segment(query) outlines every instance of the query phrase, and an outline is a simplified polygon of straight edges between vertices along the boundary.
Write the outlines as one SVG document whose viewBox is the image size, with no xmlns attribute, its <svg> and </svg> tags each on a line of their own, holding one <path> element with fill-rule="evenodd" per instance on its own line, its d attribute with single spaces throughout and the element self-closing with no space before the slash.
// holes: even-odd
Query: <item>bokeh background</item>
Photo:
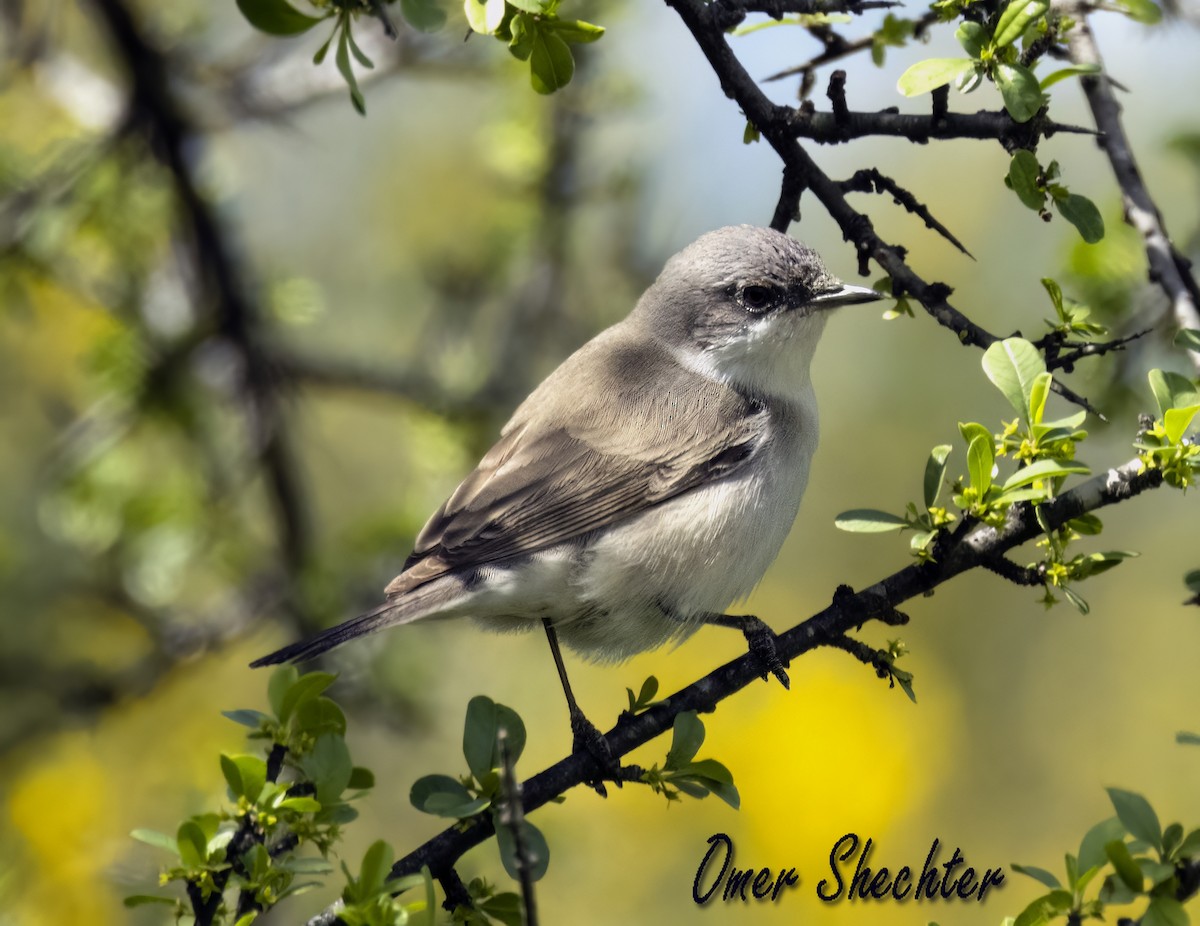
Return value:
<svg viewBox="0 0 1200 926">
<path fill-rule="evenodd" d="M 184 163 L 220 226 L 251 324 L 233 335 L 196 266 L 171 177 L 127 117 L 129 79 L 105 22 L 112 1 L 7 3 L 3 7 L 0 124 L 0 924 L 154 923 L 155 912 L 123 910 L 121 896 L 154 888 L 161 857 L 127 837 L 135 826 L 173 831 L 179 819 L 225 799 L 217 753 L 243 751 L 242 731 L 218 712 L 265 705 L 265 675 L 246 668 L 251 658 L 375 602 L 428 514 L 469 469 L 517 401 L 571 349 L 625 312 L 668 255 L 710 227 L 771 218 L 779 167 L 766 145 L 742 145 L 742 121 L 672 12 L 658 4 L 597 3 L 583 13 L 609 27 L 602 42 L 582 50 L 575 82 L 551 99 L 529 92 L 527 72 L 490 41 L 463 41 L 457 10 L 444 33 L 387 44 L 367 22 L 358 33 L 380 67 L 364 86 L 369 116 L 355 114 L 331 63 L 311 68 L 317 37 L 278 42 L 254 34 L 231 2 L 130 3 L 130 13 L 169 65 L 167 84 L 185 122 Z M 554 853 L 538 894 L 546 922 L 999 923 L 1040 891 L 1016 874 L 982 904 L 818 904 L 814 895 L 833 843 L 848 831 L 875 839 L 874 863 L 920 867 L 934 837 L 981 869 L 1024 862 L 1057 870 L 1088 827 L 1110 814 L 1104 785 L 1143 791 L 1167 819 L 1200 824 L 1200 752 L 1173 744 L 1176 730 L 1200 728 L 1200 629 L 1180 577 L 1198 564 L 1196 499 L 1163 491 L 1109 511 L 1096 548 L 1136 549 L 1144 555 L 1084 585 L 1087 617 L 987 575 L 966 575 L 907 608 L 917 705 L 839 652 L 815 652 L 792 666 L 792 691 L 761 683 L 720 705 L 701 753 L 727 763 L 743 796 L 740 813 L 713 799 L 673 806 L 635 786 L 602 799 L 581 789 L 535 815 Z M 822 407 L 822 441 L 797 529 L 747 608 L 781 630 L 824 606 L 839 582 L 862 587 L 909 562 L 904 539 L 838 533 L 832 519 L 852 506 L 898 510 L 918 496 L 924 459 L 933 444 L 957 441 L 957 420 L 997 422 L 1010 411 L 980 372 L 979 357 L 926 317 L 885 321 L 876 307 L 845 310 L 830 323 L 814 372 Z M 1059 135 L 1042 147 L 1106 213 L 1109 237 L 1089 247 L 1059 218 L 1043 225 L 1001 184 L 1008 160 L 998 145 L 864 141 L 816 153 L 835 177 L 875 165 L 915 192 L 974 252 L 970 261 L 882 197 L 855 200 L 923 276 L 952 284 L 956 303 L 990 330 L 1037 332 L 1051 311 L 1037 278 L 1053 275 L 1122 332 L 1162 316 L 1102 156 L 1087 137 Z M 408 807 L 408 788 L 420 774 L 460 771 L 461 722 L 469 698 L 481 692 L 520 711 L 530 730 L 522 771 L 536 772 L 570 748 L 558 683 L 541 634 L 494 638 L 465 623 L 413 627 L 348 647 L 331 658 L 356 760 L 379 778 L 345 847 L 352 861 L 377 837 L 410 850 L 441 827 Z M 1128 129 L 1169 227 L 1196 258 L 1200 59 L 1194 7 L 1151 29 L 1109 13 L 1094 22 L 1111 71 L 1124 85 Z M 707 629 L 685 644 L 614 667 L 569 666 L 586 712 L 605 727 L 649 673 L 670 691 L 743 651 L 739 636 Z M 1153 337 L 1117 361 L 1080 366 L 1070 381 L 1107 411 L 1082 455 L 1095 469 L 1127 460 L 1137 412 L 1152 407 L 1144 371 L 1179 362 Z M 776 904 L 694 906 L 690 887 L 710 834 L 730 834 L 740 867 L 796 867 L 803 881 Z M 848 94 L 853 109 L 902 105 L 894 80 L 911 61 L 956 51 L 947 36 L 889 54 L 883 68 L 851 62 Z M 820 49 L 802 30 L 777 28 L 737 40 L 756 77 L 805 61 Z M 854 280 L 853 253 L 809 199 L 794 234 L 819 248 L 835 273 Z M 285 904 L 269 922 L 300 922 L 331 897 L 311 894 Z M 492 845 L 467 856 L 462 874 L 504 879 Z M 1055 88 L 1057 117 L 1087 123 L 1078 86 Z M 967 111 L 999 104 L 988 86 L 951 106 Z M 768 85 L 780 102 L 795 102 L 795 82 Z M 666 752 L 658 742 L 632 758 L 648 765 Z M 869 626 L 862 637 L 883 646 L 888 632 Z"/>
</svg>

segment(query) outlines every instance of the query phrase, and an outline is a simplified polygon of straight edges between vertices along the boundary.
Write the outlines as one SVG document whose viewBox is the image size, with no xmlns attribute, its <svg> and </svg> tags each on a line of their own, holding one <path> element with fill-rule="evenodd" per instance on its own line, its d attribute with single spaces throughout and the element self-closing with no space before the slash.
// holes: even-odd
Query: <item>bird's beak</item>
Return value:
<svg viewBox="0 0 1200 926">
<path fill-rule="evenodd" d="M 820 310 L 830 310 L 841 306 L 876 301 L 883 299 L 884 295 L 870 288 L 841 283 L 838 288 L 813 296 L 808 304 Z"/>
</svg>

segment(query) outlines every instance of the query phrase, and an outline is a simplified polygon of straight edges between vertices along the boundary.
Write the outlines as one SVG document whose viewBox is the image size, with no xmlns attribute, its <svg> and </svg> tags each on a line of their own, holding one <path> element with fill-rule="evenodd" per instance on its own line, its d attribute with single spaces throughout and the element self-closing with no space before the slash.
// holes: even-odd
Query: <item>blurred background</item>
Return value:
<svg viewBox="0 0 1200 926">
<path fill-rule="evenodd" d="M 770 220 L 778 190 L 779 164 L 765 144 L 742 145 L 743 122 L 672 12 L 658 4 L 583 3 L 578 14 L 608 27 L 602 42 L 576 49 L 579 71 L 567 90 L 543 99 L 500 45 L 466 33 L 457 8 L 443 33 L 387 41 L 365 20 L 356 35 L 378 67 L 363 83 L 369 116 L 356 115 L 331 61 L 312 67 L 318 36 L 279 42 L 254 33 L 230 1 L 8 0 L 0 5 L 0 891 L 0 924 L 155 923 L 155 911 L 124 911 L 121 897 L 155 888 L 161 855 L 127 837 L 135 826 L 166 830 L 225 799 L 217 753 L 244 751 L 242 731 L 218 712 L 265 705 L 265 674 L 247 669 L 250 659 L 375 603 L 427 516 L 474 464 L 518 400 L 576 346 L 625 314 L 668 256 L 708 228 Z M 1038 593 L 973 573 L 906 608 L 917 705 L 839 652 L 816 652 L 792 665 L 792 691 L 761 683 L 720 705 L 701 753 L 727 763 L 743 796 L 740 813 L 713 799 L 674 805 L 630 786 L 603 800 L 581 789 L 535 815 L 553 853 L 538 895 L 546 922 L 998 923 L 1041 892 L 1015 873 L 982 904 L 819 904 L 814 895 L 833 843 L 848 831 L 875 839 L 874 864 L 920 867 L 935 837 L 980 869 L 1022 862 L 1056 870 L 1090 825 L 1111 814 L 1103 786 L 1142 791 L 1168 820 L 1200 824 L 1200 752 L 1173 744 L 1176 730 L 1200 728 L 1200 629 L 1181 580 L 1198 563 L 1196 498 L 1162 491 L 1103 513 L 1106 531 L 1089 549 L 1130 549 L 1143 555 L 1079 588 L 1092 612 L 1042 608 Z M 839 582 L 861 587 L 909 563 L 906 539 L 838 533 L 835 514 L 866 505 L 896 511 L 918 497 L 925 458 L 933 444 L 958 442 L 956 421 L 998 422 L 1011 412 L 980 372 L 980 358 L 925 316 L 884 320 L 875 306 L 843 310 L 829 325 L 815 369 L 823 438 L 797 529 L 746 609 L 782 630 L 826 605 Z M 1101 154 L 1087 137 L 1058 135 L 1038 152 L 1063 162 L 1067 184 L 1102 206 L 1109 236 L 1089 247 L 1060 219 L 1042 224 L 1002 184 L 1008 159 L 997 144 L 865 141 L 814 152 L 835 178 L 874 165 L 916 193 L 978 258 L 970 261 L 884 198 L 855 198 L 887 239 L 903 243 L 917 272 L 955 287 L 955 304 L 991 331 L 1038 334 L 1053 311 L 1037 280 L 1052 275 L 1118 333 L 1160 322 L 1163 310 Z M 338 650 L 326 665 L 342 674 L 331 694 L 348 708 L 354 757 L 380 781 L 347 836 L 348 859 L 382 836 L 404 853 L 442 828 L 407 804 L 410 783 L 428 772 L 460 773 L 462 718 L 469 698 L 482 692 L 522 713 L 530 732 L 521 771 L 531 775 L 570 749 L 565 712 L 542 634 L 492 637 L 465 623 L 411 627 Z M 1194 6 L 1150 28 L 1115 15 L 1096 17 L 1098 41 L 1125 93 L 1127 127 L 1170 230 L 1195 259 L 1200 195 L 1200 42 Z M 706 629 L 683 645 L 612 667 L 569 664 L 584 710 L 604 729 L 650 673 L 667 693 L 744 651 L 739 635 Z M 1125 356 L 1079 367 L 1069 382 L 1105 411 L 1081 455 L 1095 470 L 1128 460 L 1138 411 L 1152 409 L 1145 370 L 1179 361 L 1153 336 Z M 694 906 L 691 882 L 713 832 L 733 837 L 738 867 L 796 867 L 802 884 L 775 904 Z M 903 105 L 894 80 L 915 59 L 958 53 L 952 37 L 847 64 L 852 109 Z M 735 40 L 756 78 L 806 61 L 821 49 L 802 29 L 776 28 Z M 854 255 L 809 197 L 793 234 L 820 249 L 834 273 L 854 281 Z M 310 894 L 283 905 L 269 922 L 301 922 L 332 897 Z M 1055 87 L 1057 118 L 1088 124 L 1077 85 Z M 490 843 L 465 857 L 462 874 L 505 878 Z M 964 112 L 1000 104 L 989 86 L 950 105 Z M 795 80 L 767 84 L 778 102 L 796 102 Z M 665 740 L 632 758 L 661 762 Z M 880 647 L 891 634 L 869 626 L 862 637 Z M 882 17 L 843 27 L 862 36 Z"/>
</svg>

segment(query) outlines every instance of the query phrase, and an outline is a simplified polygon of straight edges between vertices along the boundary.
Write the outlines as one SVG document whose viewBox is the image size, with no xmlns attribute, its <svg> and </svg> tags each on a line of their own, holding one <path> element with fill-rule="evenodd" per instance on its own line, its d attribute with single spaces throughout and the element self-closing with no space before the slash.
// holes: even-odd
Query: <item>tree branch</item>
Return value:
<svg viewBox="0 0 1200 926">
<path fill-rule="evenodd" d="M 1150 277 L 1167 295 L 1176 324 L 1181 328 L 1200 329 L 1200 286 L 1191 271 L 1191 264 L 1175 247 L 1168 234 L 1159 211 L 1143 179 L 1121 120 L 1121 106 L 1113 92 L 1111 78 L 1103 72 L 1096 76 L 1083 76 L 1082 87 L 1100 134 L 1098 142 L 1108 157 L 1117 183 L 1121 190 L 1126 222 L 1140 233 L 1150 268 Z M 1058 4 L 1077 21 L 1067 35 L 1070 58 L 1075 64 L 1088 64 L 1103 68 L 1103 61 L 1087 19 L 1087 9 L 1076 2 Z M 1200 374 L 1200 352 L 1188 351 L 1193 367 Z"/>
</svg>

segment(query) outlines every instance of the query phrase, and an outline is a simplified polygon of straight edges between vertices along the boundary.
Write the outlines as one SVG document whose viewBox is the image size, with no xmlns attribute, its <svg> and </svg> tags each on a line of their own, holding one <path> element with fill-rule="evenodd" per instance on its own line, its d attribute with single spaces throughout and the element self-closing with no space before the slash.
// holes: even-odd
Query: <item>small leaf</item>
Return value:
<svg viewBox="0 0 1200 926">
<path fill-rule="evenodd" d="M 155 895 L 133 895 L 123 898 L 123 904 L 127 909 L 150 904 L 162 904 L 174 906 L 177 902 L 174 898 Z"/>
<path fill-rule="evenodd" d="M 464 11 L 469 26 L 474 32 L 482 34 L 494 34 L 500 27 L 504 19 L 506 11 L 505 0 L 464 0 Z"/>
<path fill-rule="evenodd" d="M 1044 372 L 1035 377 L 1030 392 L 1027 421 L 1032 425 L 1040 424 L 1044 416 L 1045 405 L 1051 388 L 1052 380 L 1051 373 Z"/>
<path fill-rule="evenodd" d="M 1055 84 L 1065 79 L 1075 76 L 1084 76 L 1101 72 L 1100 65 L 1091 63 L 1083 63 L 1062 68 L 1050 73 L 1039 82 L 1040 89 L 1044 91 Z"/>
<path fill-rule="evenodd" d="M 185 868 L 198 868 L 207 862 L 207 839 L 202 829 L 198 823 L 192 820 L 186 820 L 180 826 L 177 832 L 176 843 L 181 862 Z"/>
<path fill-rule="evenodd" d="M 1037 349 L 1029 342 L 1020 338 L 1008 338 L 990 345 L 984 355 L 982 365 L 989 379 L 1002 393 L 1017 413 L 1024 419 L 1027 415 L 1033 385 L 1039 374 L 1045 372 L 1045 364 Z"/>
<path fill-rule="evenodd" d="M 961 76 L 975 70 L 976 64 L 972 58 L 936 58 L 923 60 L 911 66 L 902 74 L 897 83 L 897 90 L 907 97 L 914 97 L 931 91 L 955 80 Z"/>
<path fill-rule="evenodd" d="M 299 677 L 288 689 L 282 697 L 278 712 L 280 721 L 286 723 L 298 706 L 310 699 L 314 698 L 330 686 L 337 679 L 335 674 L 323 672 L 311 672 Z"/>
<path fill-rule="evenodd" d="M 1046 14 L 1050 5 L 1042 0 L 1011 0 L 1005 8 L 997 23 L 994 34 L 994 41 L 997 48 L 1002 48 L 1018 40 L 1024 33 L 1030 24 Z"/>
<path fill-rule="evenodd" d="M 1173 340 L 1173 345 L 1195 352 L 1200 352 L 1200 330 L 1183 328 L 1178 332 Z"/>
<path fill-rule="evenodd" d="M 673 770 L 679 769 L 690 763 L 704 741 L 705 730 L 695 711 L 687 711 L 676 716 L 673 727 L 673 740 L 665 761 L 665 768 Z"/>
<path fill-rule="evenodd" d="M 318 737 L 311 752 L 299 760 L 298 764 L 302 772 L 315 786 L 317 799 L 323 806 L 335 803 L 348 785 L 353 767 L 348 749 L 342 736 L 326 732 Z"/>
<path fill-rule="evenodd" d="M 1193 405 L 1185 408 L 1173 408 L 1166 411 L 1163 421 L 1167 439 L 1173 444 L 1178 444 L 1184 436 L 1196 415 L 1200 410 L 1200 405 Z"/>
<path fill-rule="evenodd" d="M 529 865 L 532 880 L 537 881 L 543 877 L 548 867 L 550 854 L 549 848 L 544 836 L 533 824 L 523 820 L 520 825 L 521 840 L 525 858 Z M 520 879 L 520 873 L 517 863 L 516 843 L 511 826 L 496 822 L 496 837 L 502 863 L 507 873 L 514 879 Z"/>
<path fill-rule="evenodd" d="M 1090 473 L 1090 469 L 1084 464 L 1072 461 L 1067 462 L 1050 459 L 1044 459 L 1017 470 L 1004 484 L 1002 488 L 1003 492 L 1040 480 L 1069 475 L 1085 475 Z"/>
<path fill-rule="evenodd" d="M 1157 24 L 1162 19 L 1162 10 L 1150 0 L 1118 0 L 1118 5 L 1125 14 L 1136 21 L 1149 25 Z"/>
<path fill-rule="evenodd" d="M 367 790 L 373 788 L 375 784 L 375 777 L 373 773 L 370 769 L 363 767 L 353 766 L 349 781 L 347 785 L 348 789 L 357 790 Z"/>
<path fill-rule="evenodd" d="M 234 797 L 244 797 L 252 803 L 257 800 L 266 782 L 266 763 L 261 757 L 252 755 L 243 755 L 231 757 L 222 753 L 220 760 L 223 774 Z"/>
<path fill-rule="evenodd" d="M 1105 846 L 1106 855 L 1123 883 L 1137 894 L 1142 891 L 1144 880 L 1141 870 L 1134 861 L 1126 844 L 1121 840 L 1114 840 Z"/>
<path fill-rule="evenodd" d="M 301 34 L 321 22 L 323 18 L 312 17 L 302 13 L 283 0 L 237 0 L 237 5 L 242 14 L 251 25 L 263 32 L 278 36 L 289 36 Z"/>
<path fill-rule="evenodd" d="M 493 764 L 498 723 L 497 706 L 490 698 L 484 695 L 478 695 L 471 699 L 467 708 L 463 739 L 463 751 L 469 769 L 478 780 L 497 767 Z"/>
<path fill-rule="evenodd" d="M 179 847 L 176 839 L 164 833 L 149 829 L 139 828 L 133 830 L 130 834 L 132 838 L 149 845 L 168 851 L 175 855 L 179 856 Z"/>
<path fill-rule="evenodd" d="M 264 721 L 269 719 L 268 715 L 260 711 L 244 709 L 229 711 L 222 711 L 222 716 L 226 717 L 234 722 L 255 730 L 259 729 Z"/>
<path fill-rule="evenodd" d="M 539 29 L 534 34 L 530 58 L 531 82 L 533 89 L 540 94 L 550 94 L 567 85 L 572 78 L 574 71 L 574 59 L 569 47 L 559 35 L 545 29 Z"/>
<path fill-rule="evenodd" d="M 884 532 L 899 529 L 908 525 L 905 519 L 888 513 L 872 509 L 855 509 L 839 514 L 835 519 L 835 526 L 842 530 L 849 532 Z"/>
<path fill-rule="evenodd" d="M 970 21 L 964 21 L 957 29 L 955 35 L 963 49 L 971 59 L 978 60 L 982 53 L 983 47 L 991 41 L 991 36 L 986 27 L 978 23 Z"/>
<path fill-rule="evenodd" d="M 924 499 L 926 509 L 933 507 L 936 502 L 944 480 L 947 459 L 952 449 L 951 445 L 939 445 L 932 450 L 926 464 L 923 483 Z"/>
<path fill-rule="evenodd" d="M 283 700 L 288 691 L 295 684 L 299 677 L 299 670 L 293 665 L 288 664 L 280 667 L 273 672 L 268 682 L 268 700 L 273 712 L 279 717 L 283 704 Z"/>
<path fill-rule="evenodd" d="M 1137 793 L 1115 788 L 1107 788 L 1106 790 L 1121 822 L 1132 836 L 1145 842 L 1155 849 L 1161 847 L 1162 831 L 1157 815 L 1145 797 Z"/>
<path fill-rule="evenodd" d="M 1006 110 L 1017 123 L 1028 122 L 1044 105 L 1045 100 L 1035 75 L 1026 68 L 1018 64 L 997 63 L 994 70 L 994 77 L 1003 99 Z"/>
<path fill-rule="evenodd" d="M 361 868 L 361 873 L 358 884 L 360 893 L 359 900 L 366 900 L 383 892 L 394 858 L 394 853 L 391 846 L 385 840 L 378 840 L 369 847 L 364 856 Z"/>
<path fill-rule="evenodd" d="M 1189 915 L 1179 901 L 1171 896 L 1160 894 L 1152 898 L 1150 903 L 1140 920 L 1140 926 L 1189 926 Z"/>
<path fill-rule="evenodd" d="M 1038 881 L 1050 889 L 1061 889 L 1062 885 L 1056 876 L 1047 870 L 1034 866 L 1026 866 L 1013 863 L 1012 868 L 1017 872 L 1030 877 Z"/>
<path fill-rule="evenodd" d="M 344 23 L 338 37 L 337 49 L 335 55 L 335 62 L 349 89 L 352 104 L 357 112 L 361 115 L 365 115 L 365 101 L 358 86 L 357 81 L 350 63 L 348 34 L 349 28 L 348 23 Z"/>
<path fill-rule="evenodd" d="M 1025 206 L 1035 211 L 1040 211 L 1044 205 L 1045 195 L 1038 182 L 1041 171 L 1037 158 L 1033 153 L 1025 149 L 1018 149 L 1013 155 L 1010 163 L 1008 175 L 1008 184 L 1014 191 Z"/>
<path fill-rule="evenodd" d="M 1093 826 L 1084 836 L 1081 842 L 1078 855 L 1078 867 L 1084 871 L 1104 865 L 1107 860 L 1105 846 L 1115 840 L 1120 840 L 1124 833 L 1124 829 L 1117 817 L 1111 817 Z"/>
<path fill-rule="evenodd" d="M 967 452 L 969 477 L 972 486 L 976 489 L 981 501 L 992 484 L 992 469 L 994 465 L 994 450 L 991 435 L 985 437 L 981 435 L 975 437 L 970 444 Z"/>
<path fill-rule="evenodd" d="M 590 43 L 598 40 L 604 35 L 605 31 L 603 27 L 579 20 L 550 20 L 547 25 L 560 37 L 565 41 L 573 44 Z"/>
<path fill-rule="evenodd" d="M 314 798 L 306 796 L 284 798 L 277 806 L 281 809 L 285 809 L 300 813 L 318 813 L 322 808 L 321 803 Z"/>
<path fill-rule="evenodd" d="M 1069 194 L 1064 199 L 1054 198 L 1055 206 L 1064 219 L 1074 225 L 1085 242 L 1095 244 L 1103 238 L 1105 233 L 1103 220 L 1095 204 L 1088 198 L 1078 194 Z"/>
</svg>

